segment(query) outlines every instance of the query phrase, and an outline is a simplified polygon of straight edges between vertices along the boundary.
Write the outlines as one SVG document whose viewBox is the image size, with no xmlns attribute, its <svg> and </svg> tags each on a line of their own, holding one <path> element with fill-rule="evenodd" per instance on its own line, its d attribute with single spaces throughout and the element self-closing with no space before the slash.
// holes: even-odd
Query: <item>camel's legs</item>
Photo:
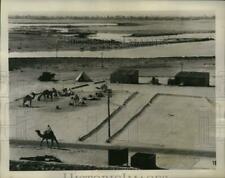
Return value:
<svg viewBox="0 0 225 178">
<path fill-rule="evenodd" d="M 54 139 L 57 145 L 57 147 L 59 147 L 59 143 L 56 138 L 56 136 Z"/>
<path fill-rule="evenodd" d="M 55 140 L 51 139 L 51 149 L 53 147 L 54 141 Z"/>
<path fill-rule="evenodd" d="M 40 96 L 40 100 L 41 102 L 41 98 L 43 97 L 43 94 L 41 94 Z"/>
<path fill-rule="evenodd" d="M 49 144 L 48 139 L 46 139 L 47 147 L 49 147 Z"/>
<path fill-rule="evenodd" d="M 41 140 L 40 146 L 42 146 L 43 142 L 46 140 L 47 147 L 49 147 L 48 139 L 44 138 Z"/>
<path fill-rule="evenodd" d="M 53 146 L 55 140 L 58 148 L 59 146 L 59 145 L 58 141 L 54 138 L 52 138 L 51 141 L 51 149 Z"/>
<path fill-rule="evenodd" d="M 38 101 L 41 101 L 42 94 L 41 93 L 38 97 Z"/>
<path fill-rule="evenodd" d="M 57 147 L 59 147 L 59 143 L 56 138 L 55 135 L 53 139 L 52 137 L 52 147 L 55 140 L 55 143 L 56 141 Z"/>
<path fill-rule="evenodd" d="M 44 140 L 44 138 L 43 138 L 40 143 L 40 145 L 41 147 Z"/>
</svg>

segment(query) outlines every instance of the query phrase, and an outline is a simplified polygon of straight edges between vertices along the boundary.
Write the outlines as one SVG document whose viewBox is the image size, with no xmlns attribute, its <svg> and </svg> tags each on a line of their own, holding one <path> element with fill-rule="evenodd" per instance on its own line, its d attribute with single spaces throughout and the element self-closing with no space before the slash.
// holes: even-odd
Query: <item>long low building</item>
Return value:
<svg viewBox="0 0 225 178">
<path fill-rule="evenodd" d="M 179 85 L 190 86 L 209 86 L 209 78 L 210 76 L 208 72 L 191 72 L 184 71 L 177 73 L 175 76 L 175 83 Z"/>
<path fill-rule="evenodd" d="M 110 82 L 113 83 L 117 83 L 134 84 L 138 84 L 139 82 L 139 71 L 134 69 L 133 69 L 122 68 L 118 69 L 111 74 L 110 78 Z"/>
</svg>

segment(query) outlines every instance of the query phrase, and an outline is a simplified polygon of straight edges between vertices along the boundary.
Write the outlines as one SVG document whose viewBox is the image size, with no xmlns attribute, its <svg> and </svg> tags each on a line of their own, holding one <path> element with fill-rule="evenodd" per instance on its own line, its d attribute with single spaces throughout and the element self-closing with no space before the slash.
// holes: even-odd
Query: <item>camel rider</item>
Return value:
<svg viewBox="0 0 225 178">
<path fill-rule="evenodd" d="M 71 97 L 70 100 L 69 105 L 74 106 L 75 104 L 74 97 Z"/>
<path fill-rule="evenodd" d="M 50 126 L 51 125 L 48 125 L 46 131 L 44 132 L 48 134 L 52 132 L 52 130 Z"/>
<path fill-rule="evenodd" d="M 83 98 L 81 96 L 79 99 L 79 104 L 83 105 L 86 104 Z"/>
</svg>

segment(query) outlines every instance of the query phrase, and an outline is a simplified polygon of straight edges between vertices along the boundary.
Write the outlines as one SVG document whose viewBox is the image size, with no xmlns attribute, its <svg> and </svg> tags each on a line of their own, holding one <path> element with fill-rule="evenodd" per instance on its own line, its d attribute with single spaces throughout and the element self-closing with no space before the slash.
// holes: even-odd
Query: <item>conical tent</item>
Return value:
<svg viewBox="0 0 225 178">
<path fill-rule="evenodd" d="M 81 72 L 78 76 L 75 81 L 80 82 L 92 82 L 91 78 L 84 72 Z"/>
</svg>

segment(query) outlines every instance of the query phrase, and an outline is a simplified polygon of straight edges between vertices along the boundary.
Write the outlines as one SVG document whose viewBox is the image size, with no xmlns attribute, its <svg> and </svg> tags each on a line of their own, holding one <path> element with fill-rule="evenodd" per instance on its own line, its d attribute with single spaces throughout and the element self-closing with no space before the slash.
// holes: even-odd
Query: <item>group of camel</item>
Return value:
<svg viewBox="0 0 225 178">
<path fill-rule="evenodd" d="M 39 101 L 43 98 L 44 100 L 51 99 L 51 101 L 52 101 L 54 97 L 61 96 L 69 96 L 74 95 L 74 92 L 70 89 L 64 88 L 61 93 L 61 91 L 58 91 L 54 88 L 50 89 L 52 90 L 47 89 L 43 91 L 40 93 L 36 93 L 32 92 L 31 94 L 27 95 L 24 97 L 23 98 L 23 107 L 30 107 L 32 106 L 32 102 L 35 98 L 38 94 L 38 96 L 37 100 Z M 107 85 L 106 84 L 102 84 L 104 85 L 101 85 L 101 87 L 96 87 L 96 88 L 101 90 L 101 91 L 105 92 L 109 90 Z M 72 99 L 77 100 L 74 102 L 77 102 L 78 97 L 75 97 Z"/>
<path fill-rule="evenodd" d="M 32 92 L 30 95 L 25 95 L 27 96 L 23 97 L 23 107 L 31 107 L 32 105 L 32 100 L 34 100 L 37 95 L 38 95 L 38 96 L 37 100 L 40 101 L 41 101 L 42 97 L 43 99 L 44 100 L 51 99 L 52 102 L 53 98 L 58 96 L 60 94 L 58 93 L 62 94 L 54 88 L 50 89 L 52 90 L 47 89 L 43 91 L 40 93 L 36 93 Z M 27 104 L 28 103 L 30 104 Z"/>
</svg>

